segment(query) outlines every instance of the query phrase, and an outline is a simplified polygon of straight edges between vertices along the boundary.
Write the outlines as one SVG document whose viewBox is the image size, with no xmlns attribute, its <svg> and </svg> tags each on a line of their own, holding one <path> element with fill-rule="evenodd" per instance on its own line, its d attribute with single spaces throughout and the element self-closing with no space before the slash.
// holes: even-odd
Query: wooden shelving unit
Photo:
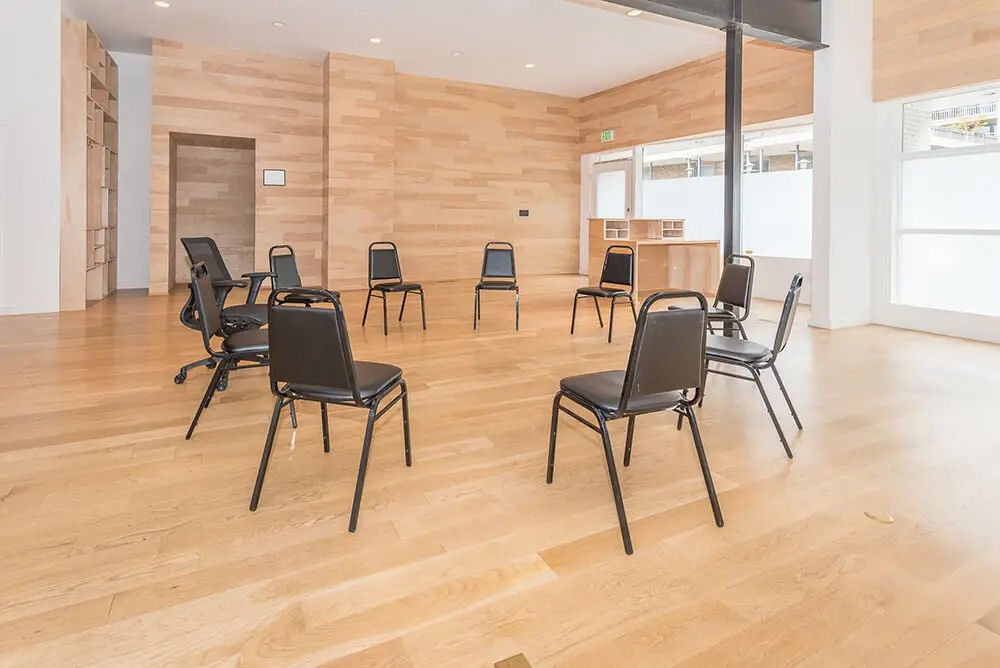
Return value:
<svg viewBox="0 0 1000 668">
<path fill-rule="evenodd" d="M 684 219 L 637 219 L 625 220 L 603 219 L 603 240 L 612 240 L 647 239 L 653 240 L 672 239 L 683 239 L 685 223 Z"/>
</svg>

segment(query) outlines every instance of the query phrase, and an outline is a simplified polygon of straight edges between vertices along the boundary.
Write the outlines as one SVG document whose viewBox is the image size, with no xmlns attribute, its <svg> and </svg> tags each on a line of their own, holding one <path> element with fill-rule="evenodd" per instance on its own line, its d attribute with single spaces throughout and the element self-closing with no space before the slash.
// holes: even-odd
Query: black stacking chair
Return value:
<svg viewBox="0 0 1000 668">
<path fill-rule="evenodd" d="M 743 339 L 748 339 L 743 324 L 750 314 L 755 263 L 754 259 L 748 255 L 732 254 L 727 260 L 722 273 L 713 304 L 709 309 L 708 318 L 709 329 L 714 333 L 716 325 L 732 324 L 738 328 Z M 731 305 L 736 311 L 730 311 L 722 306 L 726 304 Z"/>
<path fill-rule="evenodd" d="M 633 317 L 637 322 L 637 317 L 633 298 L 634 292 L 634 249 L 626 245 L 611 245 L 606 251 L 599 286 L 590 286 L 577 289 L 574 300 L 571 328 L 571 336 L 575 330 L 575 321 L 578 301 L 582 298 L 592 297 L 594 302 L 600 324 L 603 329 L 603 320 L 599 304 L 599 298 L 611 299 L 608 338 L 609 344 L 612 339 L 615 306 L 619 300 L 626 300 L 631 306 Z"/>
<path fill-rule="evenodd" d="M 245 329 L 226 334 L 223 328 L 222 318 L 216 301 L 214 284 L 204 263 L 199 262 L 191 268 L 191 291 L 194 298 L 197 320 L 206 351 L 215 364 L 215 371 L 187 432 L 186 439 L 191 438 L 203 412 L 210 404 L 223 376 L 236 369 L 253 368 L 266 365 L 268 356 L 268 331 L 261 329 Z M 217 337 L 221 338 L 218 351 L 213 346 L 213 340 Z"/>
<path fill-rule="evenodd" d="M 407 283 L 403 281 L 397 247 L 393 242 L 376 242 L 369 245 L 368 279 L 369 289 L 363 316 L 362 327 L 366 323 L 370 301 L 373 296 L 383 300 L 383 332 L 387 336 L 387 294 L 392 293 L 404 293 L 398 320 L 402 321 L 408 294 L 419 293 L 421 304 L 422 327 L 426 331 L 426 321 L 423 289 L 419 283 Z"/>
<path fill-rule="evenodd" d="M 271 388 L 276 399 L 249 510 L 255 511 L 258 505 L 279 418 L 283 407 L 295 401 L 311 401 L 320 403 L 323 425 L 324 451 L 330 451 L 327 405 L 331 404 L 363 408 L 369 411 L 349 527 L 352 533 L 356 528 L 375 422 L 401 400 L 402 410 L 405 463 L 410 467 L 411 461 L 407 388 L 400 368 L 384 364 L 353 360 L 342 304 L 338 297 L 330 291 L 312 288 L 290 288 L 274 292 L 269 299 L 270 367 Z M 307 308 L 286 298 L 292 294 L 320 296 L 334 308 Z M 398 389 L 399 393 L 382 408 L 383 400 Z"/>
<path fill-rule="evenodd" d="M 212 284 L 215 302 L 219 310 L 223 332 L 229 334 L 244 330 L 262 327 L 267 321 L 266 304 L 255 304 L 261 285 L 271 274 L 267 272 L 254 272 L 243 274 L 243 280 L 233 279 L 214 240 L 208 237 L 181 238 L 181 241 L 192 265 L 204 263 Z M 188 328 L 198 330 L 202 327 L 197 321 L 194 294 L 192 290 L 180 312 L 180 321 Z M 178 384 L 184 383 L 190 370 L 201 366 L 214 367 L 216 360 L 211 356 L 183 366 L 173 380 Z M 250 287 L 245 304 L 230 306 L 224 305 L 229 294 L 235 288 Z M 223 390 L 228 377 L 224 374 L 220 380 Z"/>
<path fill-rule="evenodd" d="M 297 265 L 294 249 L 289 245 L 277 245 L 271 247 L 268 252 L 271 277 L 272 292 L 282 289 L 303 287 Z M 323 296 L 289 293 L 283 293 L 285 299 L 293 303 L 301 303 L 307 306 L 323 301 Z M 338 292 L 333 292 L 336 296 L 340 296 Z"/>
<path fill-rule="evenodd" d="M 761 371 L 771 368 L 798 429 L 802 431 L 803 427 L 777 369 L 776 364 L 777 359 L 788 343 L 800 297 L 803 280 L 802 274 L 796 274 L 791 282 L 776 331 L 775 339 L 772 347 L 746 340 L 715 336 L 708 336 L 706 347 L 706 364 L 711 362 L 740 367 L 748 372 L 750 376 L 727 372 L 707 367 L 708 372 L 754 382 L 758 389 L 788 458 L 792 458 L 793 454 L 761 381 Z"/>
<path fill-rule="evenodd" d="M 508 242 L 493 241 L 486 244 L 484 250 L 481 279 L 475 288 L 474 313 L 474 331 L 477 327 L 478 321 L 481 317 L 481 310 L 480 291 L 485 290 L 513 291 L 515 295 L 515 330 L 519 331 L 519 288 L 517 284 L 513 245 Z"/>
<path fill-rule="evenodd" d="M 661 292 L 650 296 L 641 307 L 626 369 L 585 374 L 562 379 L 553 403 L 546 483 L 552 483 L 559 412 L 564 412 L 601 435 L 625 551 L 629 555 L 633 550 L 607 425 L 607 421 L 628 418 L 624 465 L 629 467 L 636 415 L 672 410 L 689 421 L 699 461 L 717 526 L 722 527 L 724 523 L 703 445 L 694 410 L 703 393 L 707 302 L 699 292 Z M 700 307 L 652 312 L 651 308 L 659 302 L 682 298 L 697 298 Z M 560 404 L 564 397 L 593 413 L 597 425 Z"/>
</svg>

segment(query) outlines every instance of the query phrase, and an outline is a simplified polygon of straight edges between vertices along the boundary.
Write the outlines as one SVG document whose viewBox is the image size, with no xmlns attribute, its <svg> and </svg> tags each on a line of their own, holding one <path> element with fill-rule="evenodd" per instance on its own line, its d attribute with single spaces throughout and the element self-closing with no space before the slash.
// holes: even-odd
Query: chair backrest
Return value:
<svg viewBox="0 0 1000 668">
<path fill-rule="evenodd" d="M 789 340 L 800 298 L 801 291 L 804 280 L 802 273 L 796 273 L 792 279 L 785 300 L 777 328 L 773 351 L 775 356 L 784 350 Z"/>
<path fill-rule="evenodd" d="M 222 324 L 220 311 L 215 296 L 215 292 L 209 270 L 203 262 L 199 262 L 192 265 L 190 272 L 190 285 L 194 300 L 194 306 L 197 317 L 197 325 L 201 332 L 206 349 L 211 353 L 211 337 L 222 334 Z"/>
<path fill-rule="evenodd" d="M 357 383 L 355 366 L 342 305 L 338 297 L 325 289 L 313 288 L 289 288 L 273 291 L 268 302 L 268 322 L 270 357 L 269 371 L 273 390 L 284 384 L 340 389 L 351 393 L 355 404 L 362 405 Z M 303 304 L 277 303 L 277 300 L 295 294 L 322 296 L 334 308 L 306 308 Z"/>
<path fill-rule="evenodd" d="M 376 242 L 369 245 L 368 279 L 370 287 L 373 283 L 402 282 L 402 276 L 397 247 L 393 242 Z"/>
<path fill-rule="evenodd" d="M 632 293 L 634 283 L 634 249 L 626 245 L 610 245 L 606 251 L 600 279 L 600 285 L 627 286 Z"/>
<path fill-rule="evenodd" d="M 284 288 L 302 287 L 301 279 L 297 267 L 294 250 L 290 245 L 277 245 L 270 248 L 268 252 L 270 265 L 272 290 Z"/>
<path fill-rule="evenodd" d="M 644 396 L 662 393 L 694 389 L 696 394 L 687 401 L 698 402 L 704 387 L 707 301 L 702 294 L 690 291 L 670 291 L 656 293 L 647 298 L 641 307 L 632 344 L 618 413 L 626 413 L 631 403 Z M 650 311 L 657 302 L 693 298 L 698 301 L 698 308 Z"/>
<path fill-rule="evenodd" d="M 192 237 L 179 239 L 188 255 L 191 264 L 204 263 L 212 281 L 227 281 L 233 279 L 223 259 L 214 239 L 207 237 Z"/>
<path fill-rule="evenodd" d="M 730 304 L 742 309 L 741 320 L 745 319 L 749 313 L 752 297 L 752 290 L 755 266 L 755 262 L 753 258 L 747 255 L 733 254 L 726 260 L 715 297 L 715 305 L 721 304 Z"/>
<path fill-rule="evenodd" d="M 494 278 L 509 279 L 516 282 L 516 275 L 513 245 L 509 242 L 491 241 L 485 245 L 484 250 L 481 278 Z"/>
</svg>

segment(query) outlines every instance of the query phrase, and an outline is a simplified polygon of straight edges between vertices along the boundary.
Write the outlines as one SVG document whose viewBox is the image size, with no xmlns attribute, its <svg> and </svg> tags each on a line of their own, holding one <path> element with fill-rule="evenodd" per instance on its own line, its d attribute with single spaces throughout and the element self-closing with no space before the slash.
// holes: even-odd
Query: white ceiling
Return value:
<svg viewBox="0 0 1000 668">
<path fill-rule="evenodd" d="M 150 37 L 313 59 L 321 59 L 326 52 L 339 52 L 394 60 L 402 72 L 582 97 L 725 49 L 723 35 L 714 30 L 648 14 L 626 17 L 626 8 L 597 0 L 172 0 L 169 9 L 155 7 L 152 0 L 63 0 L 67 13 L 90 22 L 112 50 L 148 53 Z M 287 28 L 274 28 L 273 21 L 286 22 Z M 369 43 L 371 36 L 383 39 L 380 45 Z M 535 69 L 525 69 L 525 63 L 535 63 Z"/>
</svg>

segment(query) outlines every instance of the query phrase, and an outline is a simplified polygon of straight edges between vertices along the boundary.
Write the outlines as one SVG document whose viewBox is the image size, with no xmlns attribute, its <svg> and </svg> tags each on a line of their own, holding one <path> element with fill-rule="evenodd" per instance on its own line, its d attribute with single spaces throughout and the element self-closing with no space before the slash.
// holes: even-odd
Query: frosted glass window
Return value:
<svg viewBox="0 0 1000 668">
<path fill-rule="evenodd" d="M 997 288 L 1000 283 L 1000 236 L 911 233 L 902 233 L 898 242 L 898 272 L 897 301 L 907 305 L 1000 317 L 1000 293 Z"/>
<path fill-rule="evenodd" d="M 606 171 L 597 173 L 596 218 L 625 218 L 627 214 L 627 184 L 626 171 Z"/>
<path fill-rule="evenodd" d="M 1000 219 L 995 212 L 997 185 L 1000 181 L 1000 153 L 990 153 L 905 160 L 902 164 L 902 192 L 899 229 L 918 229 L 977 230 L 1000 229 Z"/>
</svg>

